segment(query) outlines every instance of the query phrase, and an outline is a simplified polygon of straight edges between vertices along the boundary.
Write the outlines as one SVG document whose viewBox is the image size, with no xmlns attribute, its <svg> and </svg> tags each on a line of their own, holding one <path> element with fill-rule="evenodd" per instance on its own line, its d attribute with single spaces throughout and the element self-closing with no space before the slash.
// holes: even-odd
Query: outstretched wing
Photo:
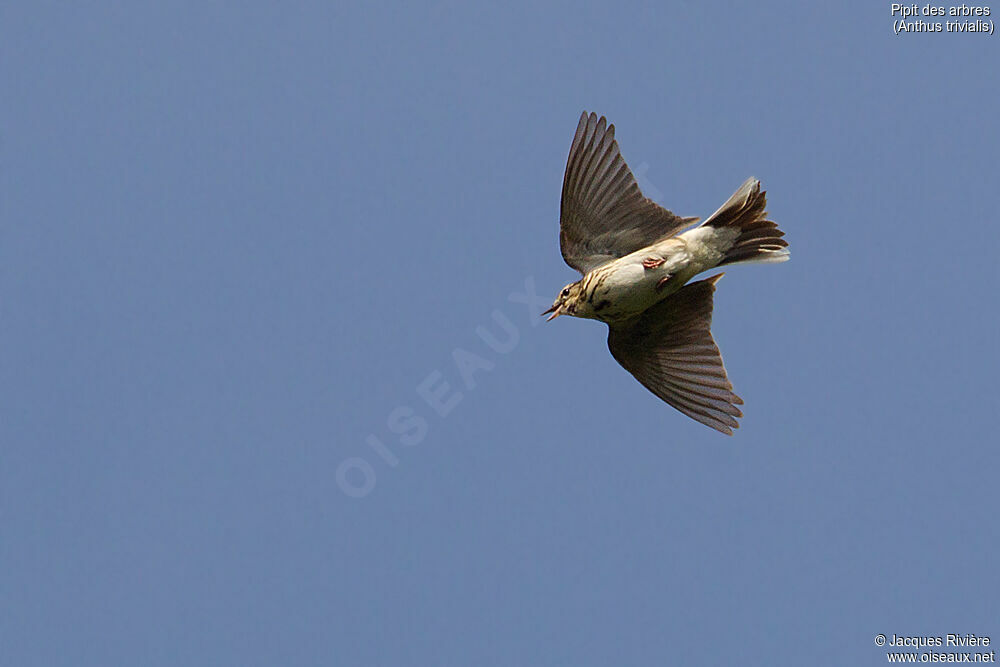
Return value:
<svg viewBox="0 0 1000 667">
<path fill-rule="evenodd" d="M 737 406 L 744 403 L 732 390 L 721 356 L 710 331 L 715 283 L 722 273 L 707 279 L 688 284 L 629 323 L 610 327 L 608 342 L 611 353 L 618 362 L 655 395 L 686 415 L 725 434 L 732 435 L 732 429 L 739 427 L 736 417 L 743 417 Z"/>
<path fill-rule="evenodd" d="M 631 171 L 620 154 L 613 125 L 608 125 L 605 117 L 583 112 L 569 154 L 562 191 L 560 244 L 563 257 L 570 266 L 585 274 L 597 266 L 640 249 L 659 239 L 671 236 L 699 219 L 679 217 L 643 196 Z"/>
</svg>

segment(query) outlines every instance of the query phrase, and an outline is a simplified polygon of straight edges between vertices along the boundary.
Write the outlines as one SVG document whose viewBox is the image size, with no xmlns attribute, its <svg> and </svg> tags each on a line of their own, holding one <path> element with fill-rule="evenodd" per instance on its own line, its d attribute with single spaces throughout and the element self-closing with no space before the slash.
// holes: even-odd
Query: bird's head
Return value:
<svg viewBox="0 0 1000 667">
<path fill-rule="evenodd" d="M 567 285 L 562 289 L 553 304 L 549 309 L 542 313 L 542 315 L 551 314 L 546 320 L 551 320 L 563 314 L 576 315 L 579 302 L 583 294 L 582 285 L 582 280 Z"/>
</svg>

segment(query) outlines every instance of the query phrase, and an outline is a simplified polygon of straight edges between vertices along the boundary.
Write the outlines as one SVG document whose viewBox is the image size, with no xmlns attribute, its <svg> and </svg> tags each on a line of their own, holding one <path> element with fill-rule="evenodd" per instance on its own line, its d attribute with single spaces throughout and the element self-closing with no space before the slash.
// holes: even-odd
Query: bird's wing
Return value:
<svg viewBox="0 0 1000 667">
<path fill-rule="evenodd" d="M 649 245 L 659 239 L 674 235 L 685 227 L 697 222 L 699 218 L 681 218 L 643 196 L 631 171 L 620 154 L 613 125 L 608 125 L 605 117 L 583 112 L 569 154 L 562 191 L 560 244 L 563 257 L 570 266 L 585 274 L 595 267 Z"/>
<path fill-rule="evenodd" d="M 689 284 L 628 323 L 610 326 L 608 344 L 613 357 L 642 384 L 657 396 L 691 418 L 729 435 L 739 425 L 735 418 L 743 415 L 736 406 L 744 403 L 732 390 L 719 350 L 710 332 L 715 284 L 722 274 Z"/>
</svg>

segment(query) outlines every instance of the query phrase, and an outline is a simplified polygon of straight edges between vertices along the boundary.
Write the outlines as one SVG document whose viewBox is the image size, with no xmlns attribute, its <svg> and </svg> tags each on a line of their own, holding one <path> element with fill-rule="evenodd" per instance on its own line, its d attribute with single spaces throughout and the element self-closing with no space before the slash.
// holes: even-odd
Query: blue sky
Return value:
<svg viewBox="0 0 1000 667">
<path fill-rule="evenodd" d="M 442 665 L 883 664 L 874 635 L 1000 634 L 998 596 L 997 310 L 998 38 L 980 34 L 893 34 L 889 3 L 505 3 L 501 6 L 307 3 L 97 3 L 9 3 L 0 10 L 0 156 L 0 369 L 0 596 L 0 663 L 14 665 Z M 706 216 L 751 174 L 761 179 L 793 253 L 787 264 L 733 267 L 718 286 L 714 331 L 747 417 L 732 439 L 687 419 L 648 393 L 610 358 L 604 324 L 564 318 L 543 325 L 529 291 L 548 301 L 575 276 L 558 255 L 558 203 L 564 160 L 583 109 L 608 115 L 647 192 L 679 214 Z M 451 406 L 443 416 L 419 394 L 421 385 Z"/>
</svg>

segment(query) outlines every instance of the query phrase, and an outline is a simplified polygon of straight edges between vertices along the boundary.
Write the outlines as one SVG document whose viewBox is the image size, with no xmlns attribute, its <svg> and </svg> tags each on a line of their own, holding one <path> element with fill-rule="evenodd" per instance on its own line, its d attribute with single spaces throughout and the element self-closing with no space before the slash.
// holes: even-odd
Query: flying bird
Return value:
<svg viewBox="0 0 1000 667">
<path fill-rule="evenodd" d="M 687 416 L 730 436 L 739 425 L 741 398 L 734 393 L 710 329 L 715 287 L 722 273 L 692 283 L 687 282 L 702 271 L 733 263 L 781 263 L 789 258 L 788 244 L 775 223 L 766 219 L 766 197 L 757 179 L 750 178 L 714 213 L 699 225 L 697 217 L 680 217 L 643 196 L 632 173 L 620 153 L 613 125 L 595 114 L 583 112 L 572 143 L 563 182 L 560 222 L 560 247 L 564 260 L 584 277 L 565 286 L 547 312 L 549 321 L 563 314 L 603 321 L 609 325 L 608 345 L 614 359 L 651 392 Z"/>
</svg>

